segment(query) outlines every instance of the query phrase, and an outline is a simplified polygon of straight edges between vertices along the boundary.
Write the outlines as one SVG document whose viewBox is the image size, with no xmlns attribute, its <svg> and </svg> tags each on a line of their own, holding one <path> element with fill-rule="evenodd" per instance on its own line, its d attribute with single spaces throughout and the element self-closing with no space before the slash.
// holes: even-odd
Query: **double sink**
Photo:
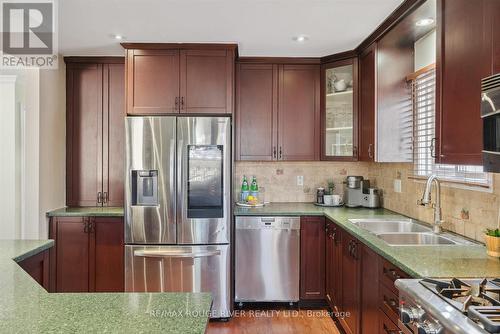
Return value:
<svg viewBox="0 0 500 334">
<path fill-rule="evenodd" d="M 394 219 L 350 219 L 350 222 L 359 227 L 374 234 L 391 246 L 405 246 L 428 245 L 462 245 L 471 243 L 465 239 L 447 234 L 443 235 L 433 233 L 431 228 L 412 221 L 414 220 Z"/>
</svg>

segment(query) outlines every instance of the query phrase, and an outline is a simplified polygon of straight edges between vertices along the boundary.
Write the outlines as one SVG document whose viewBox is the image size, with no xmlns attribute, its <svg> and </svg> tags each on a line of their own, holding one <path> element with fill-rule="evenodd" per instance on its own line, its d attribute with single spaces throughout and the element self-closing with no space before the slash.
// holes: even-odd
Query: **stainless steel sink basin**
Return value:
<svg viewBox="0 0 500 334">
<path fill-rule="evenodd" d="M 353 224 L 359 227 L 375 234 L 386 233 L 397 233 L 420 232 L 431 232 L 431 229 L 425 226 L 415 223 L 410 220 L 400 220 L 378 219 L 354 219 L 350 220 Z"/>
<path fill-rule="evenodd" d="M 453 245 L 457 244 L 457 242 L 437 234 L 429 233 L 382 233 L 377 235 L 377 237 L 383 240 L 390 245 L 402 246 L 407 245 Z"/>
</svg>

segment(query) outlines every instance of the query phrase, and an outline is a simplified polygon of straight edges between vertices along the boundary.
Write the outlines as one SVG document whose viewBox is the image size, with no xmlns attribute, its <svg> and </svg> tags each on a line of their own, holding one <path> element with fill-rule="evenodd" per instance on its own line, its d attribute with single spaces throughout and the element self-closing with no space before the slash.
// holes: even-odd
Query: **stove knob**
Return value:
<svg viewBox="0 0 500 334">
<path fill-rule="evenodd" d="M 400 307 L 400 317 L 403 324 L 410 324 L 411 322 L 420 320 L 424 312 L 417 308 L 411 307 Z"/>
<path fill-rule="evenodd" d="M 426 322 L 421 322 L 416 324 L 416 326 L 418 330 L 418 334 L 441 334 L 443 330 L 442 326 L 438 324 L 433 324 Z"/>
</svg>

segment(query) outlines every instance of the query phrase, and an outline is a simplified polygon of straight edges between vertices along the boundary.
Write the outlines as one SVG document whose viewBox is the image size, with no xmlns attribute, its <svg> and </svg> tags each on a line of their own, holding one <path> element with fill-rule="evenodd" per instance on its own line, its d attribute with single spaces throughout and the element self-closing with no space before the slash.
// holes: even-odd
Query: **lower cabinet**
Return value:
<svg viewBox="0 0 500 334">
<path fill-rule="evenodd" d="M 389 334 L 400 333 L 397 326 L 398 316 L 398 291 L 394 284 L 396 279 L 409 277 L 406 273 L 383 258 L 333 222 L 327 219 L 325 223 L 326 227 L 325 258 L 325 272 L 326 300 L 333 311 L 339 315 L 339 323 L 347 334 Z"/>
<path fill-rule="evenodd" d="M 342 306 L 341 311 L 345 312 L 346 316 L 339 319 L 346 333 L 350 334 L 359 333 L 360 318 L 361 310 L 360 277 L 361 271 L 361 258 L 362 244 L 354 237 L 347 233 L 343 233 L 342 254 L 342 273 L 341 277 L 342 285 Z"/>
<path fill-rule="evenodd" d="M 124 291 L 124 264 L 123 219 L 118 217 L 55 217 L 51 219 L 49 235 L 55 242 L 55 246 L 51 251 L 51 259 L 52 265 L 51 270 L 55 277 L 50 290 L 57 292 L 105 292 Z"/>
<path fill-rule="evenodd" d="M 36 281 L 47 290 L 49 290 L 49 249 L 41 252 L 23 260 L 17 264 L 24 270 Z"/>
<path fill-rule="evenodd" d="M 300 262 L 300 300 L 320 300 L 325 298 L 325 221 L 324 217 L 301 217 L 301 236 L 300 247 L 301 251 Z"/>
</svg>

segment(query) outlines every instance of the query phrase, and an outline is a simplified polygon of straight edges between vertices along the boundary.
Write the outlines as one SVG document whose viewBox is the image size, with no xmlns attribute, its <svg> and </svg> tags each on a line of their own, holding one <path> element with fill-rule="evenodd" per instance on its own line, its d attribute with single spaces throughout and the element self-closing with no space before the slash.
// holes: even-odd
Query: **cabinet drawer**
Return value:
<svg viewBox="0 0 500 334">
<path fill-rule="evenodd" d="M 395 266 L 386 260 L 380 261 L 379 281 L 396 294 L 399 293 L 393 283 L 398 279 L 409 278 L 409 276 L 404 272 L 396 266 Z"/>
<path fill-rule="evenodd" d="M 379 318 L 379 334 L 399 334 L 400 330 L 396 324 L 392 322 L 390 318 L 386 316 L 385 312 L 380 311 Z"/>
<path fill-rule="evenodd" d="M 398 295 L 383 285 L 379 285 L 379 306 L 382 311 L 392 320 L 396 324 L 399 318 L 398 303 L 399 303 Z"/>
</svg>

